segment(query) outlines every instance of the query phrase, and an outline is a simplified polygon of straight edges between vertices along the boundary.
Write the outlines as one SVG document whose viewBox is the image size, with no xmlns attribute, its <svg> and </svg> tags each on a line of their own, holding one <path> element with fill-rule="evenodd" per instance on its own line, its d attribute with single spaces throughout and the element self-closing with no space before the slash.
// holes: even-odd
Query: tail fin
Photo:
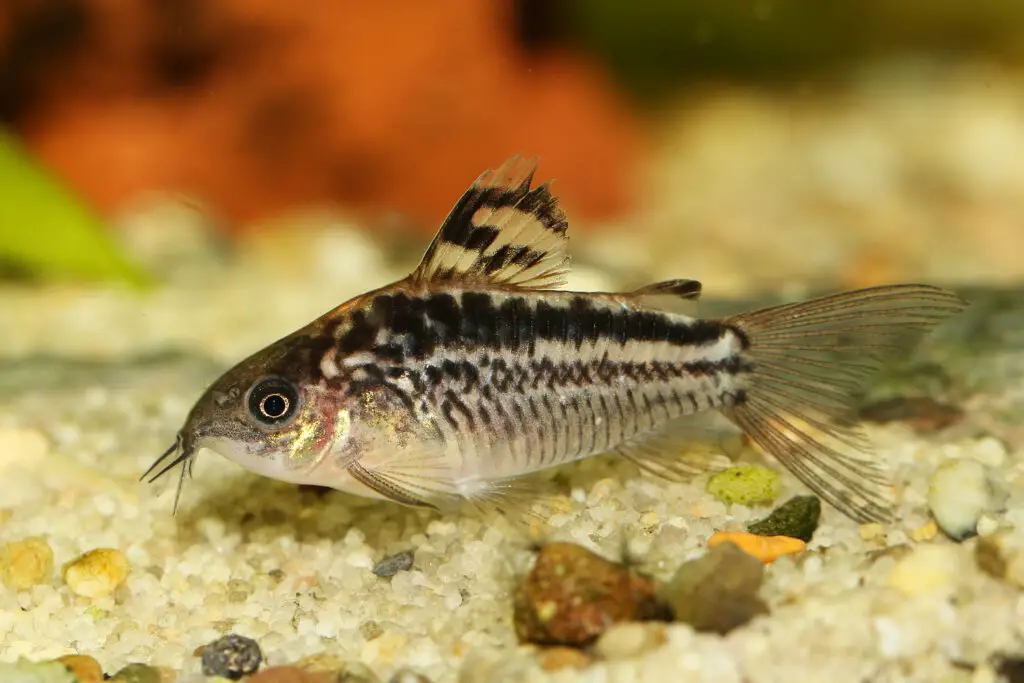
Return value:
<svg viewBox="0 0 1024 683">
<path fill-rule="evenodd" d="M 893 505 L 889 475 L 873 458 L 856 416 L 855 395 L 870 375 L 889 358 L 913 346 L 935 326 L 965 308 L 968 303 L 949 291 L 926 285 L 910 284 L 869 288 L 746 313 L 725 320 L 745 335 L 749 345 L 744 354 L 753 366 L 743 399 L 724 412 L 758 446 L 772 455 L 821 497 L 858 522 L 891 520 Z"/>
</svg>

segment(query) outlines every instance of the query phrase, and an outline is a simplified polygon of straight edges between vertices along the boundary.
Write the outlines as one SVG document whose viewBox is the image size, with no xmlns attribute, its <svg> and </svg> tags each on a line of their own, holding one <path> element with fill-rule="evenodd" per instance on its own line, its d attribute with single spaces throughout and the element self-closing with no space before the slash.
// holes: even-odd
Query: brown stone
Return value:
<svg viewBox="0 0 1024 683">
<path fill-rule="evenodd" d="M 868 421 L 877 423 L 902 422 L 910 424 L 915 430 L 922 432 L 937 431 L 957 423 L 963 419 L 964 413 L 962 409 L 953 405 L 941 403 L 930 397 L 922 396 L 918 397 L 898 397 L 874 403 L 863 407 L 860 412 L 862 418 Z"/>
<path fill-rule="evenodd" d="M 292 666 L 278 666 L 265 669 L 247 679 L 247 683 L 337 683 L 337 677 L 334 673 L 324 672 L 311 672 Z"/>
<path fill-rule="evenodd" d="M 712 548 L 703 556 L 682 565 L 662 593 L 670 605 L 677 620 L 691 625 L 695 630 L 725 634 L 756 616 L 769 613 L 767 606 L 758 595 L 765 567 L 759 560 L 732 543 L 723 543 Z"/>
<path fill-rule="evenodd" d="M 544 547 L 539 553 L 534 567 L 516 592 L 514 607 L 515 628 L 521 642 L 558 645 L 583 645 L 591 642 L 613 623 L 661 618 L 665 613 L 655 597 L 653 580 L 631 569 L 610 561 L 584 548 L 568 543 L 556 543 Z"/>
</svg>

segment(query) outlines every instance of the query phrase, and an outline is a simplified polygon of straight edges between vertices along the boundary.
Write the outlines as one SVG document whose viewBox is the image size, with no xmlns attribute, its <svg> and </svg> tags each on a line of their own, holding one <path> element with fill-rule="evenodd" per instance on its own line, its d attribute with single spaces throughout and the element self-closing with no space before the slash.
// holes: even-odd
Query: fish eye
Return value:
<svg viewBox="0 0 1024 683">
<path fill-rule="evenodd" d="M 299 402 L 298 390 L 292 382 L 278 378 L 267 378 L 256 383 L 249 392 L 248 403 L 248 409 L 251 416 L 257 421 L 267 425 L 279 425 L 288 421 L 296 414 Z"/>
</svg>

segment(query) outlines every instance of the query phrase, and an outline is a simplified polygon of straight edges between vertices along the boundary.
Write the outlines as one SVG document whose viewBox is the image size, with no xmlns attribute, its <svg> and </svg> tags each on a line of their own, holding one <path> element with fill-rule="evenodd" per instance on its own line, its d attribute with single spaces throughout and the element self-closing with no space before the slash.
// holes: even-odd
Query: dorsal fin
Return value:
<svg viewBox="0 0 1024 683">
<path fill-rule="evenodd" d="M 619 293 L 604 293 L 605 296 L 618 301 L 625 301 L 636 305 L 640 307 L 649 308 L 690 316 L 696 316 L 702 288 L 700 281 L 684 279 L 676 279 L 649 284 L 629 292 Z"/>
<path fill-rule="evenodd" d="M 567 237 L 567 220 L 556 199 L 550 192 L 547 183 L 530 190 L 537 158 L 525 159 L 515 154 L 495 170 L 484 172 L 459 200 L 440 228 L 411 277 L 420 283 L 459 282 L 506 285 L 535 289 L 555 288 L 564 284 L 570 260 L 566 253 Z"/>
</svg>

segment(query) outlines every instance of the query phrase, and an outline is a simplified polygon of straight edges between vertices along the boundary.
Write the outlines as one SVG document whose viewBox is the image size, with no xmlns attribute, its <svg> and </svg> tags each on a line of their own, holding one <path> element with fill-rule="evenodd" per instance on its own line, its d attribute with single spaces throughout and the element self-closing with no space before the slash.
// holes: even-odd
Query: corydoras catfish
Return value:
<svg viewBox="0 0 1024 683">
<path fill-rule="evenodd" d="M 858 424 L 854 399 L 870 374 L 891 355 L 909 349 L 935 326 L 967 305 L 954 293 L 926 284 L 898 284 L 851 291 L 717 319 L 695 317 L 701 283 L 680 278 L 625 292 L 562 291 L 569 266 L 566 217 L 547 184 L 531 188 L 536 162 L 516 156 L 478 178 L 456 203 L 413 272 L 403 279 L 354 298 L 238 363 L 212 384 L 196 402 L 172 446 L 146 473 L 154 479 L 181 464 L 178 492 L 199 448 L 208 448 L 254 472 L 280 480 L 323 486 L 407 505 L 436 507 L 462 501 L 499 503 L 524 474 L 611 452 L 667 477 L 688 476 L 702 469 L 681 438 L 688 420 L 710 411 L 720 414 L 834 507 L 858 521 L 887 520 L 894 509 L 890 475 L 871 453 Z"/>
</svg>

